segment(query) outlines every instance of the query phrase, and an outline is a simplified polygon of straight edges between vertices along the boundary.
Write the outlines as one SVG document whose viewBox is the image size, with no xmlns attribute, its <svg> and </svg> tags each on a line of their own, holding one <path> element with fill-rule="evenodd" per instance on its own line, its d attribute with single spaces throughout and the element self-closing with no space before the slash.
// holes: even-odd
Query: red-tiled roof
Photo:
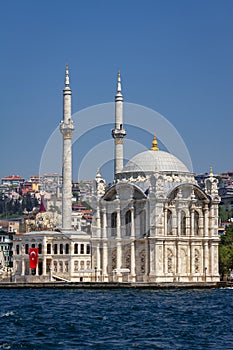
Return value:
<svg viewBox="0 0 233 350">
<path fill-rule="evenodd" d="M 18 175 L 10 175 L 8 176 L 1 179 L 3 180 L 25 180 L 25 179 Z"/>
</svg>

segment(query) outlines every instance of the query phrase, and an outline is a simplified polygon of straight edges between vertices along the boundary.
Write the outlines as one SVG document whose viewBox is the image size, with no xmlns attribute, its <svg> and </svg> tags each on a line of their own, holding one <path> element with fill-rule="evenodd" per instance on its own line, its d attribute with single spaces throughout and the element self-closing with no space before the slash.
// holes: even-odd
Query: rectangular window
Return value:
<svg viewBox="0 0 233 350">
<path fill-rule="evenodd" d="M 16 245 L 16 254 L 19 255 L 19 245 Z"/>
<path fill-rule="evenodd" d="M 47 244 L 47 254 L 51 254 L 51 244 Z"/>
<path fill-rule="evenodd" d="M 87 244 L 86 249 L 86 254 L 90 254 L 90 246 L 91 245 Z"/>
<path fill-rule="evenodd" d="M 81 244 L 80 247 L 80 254 L 84 254 L 84 244 Z"/>
<path fill-rule="evenodd" d="M 76 242 L 74 245 L 74 254 L 78 254 L 78 245 Z"/>
<path fill-rule="evenodd" d="M 54 254 L 57 254 L 57 244 L 54 244 L 53 248 L 54 252 Z"/>
<path fill-rule="evenodd" d="M 25 244 L 25 254 L 28 254 L 29 252 L 29 248 L 28 244 Z"/>
</svg>

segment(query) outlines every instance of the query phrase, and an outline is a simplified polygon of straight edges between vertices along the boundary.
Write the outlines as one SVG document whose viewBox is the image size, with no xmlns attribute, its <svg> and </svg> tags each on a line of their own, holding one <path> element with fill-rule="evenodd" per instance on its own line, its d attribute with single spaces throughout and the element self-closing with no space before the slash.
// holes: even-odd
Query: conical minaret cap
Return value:
<svg viewBox="0 0 233 350">
<path fill-rule="evenodd" d="M 117 92 L 121 92 L 121 78 L 120 71 L 118 71 L 117 86 Z"/>
<path fill-rule="evenodd" d="M 122 91 L 121 80 L 121 76 L 120 71 L 118 71 L 117 80 L 117 91 L 115 96 L 115 100 L 116 102 L 119 101 L 123 101 Z"/>
<path fill-rule="evenodd" d="M 65 86 L 68 87 L 69 87 L 70 83 L 69 78 L 69 69 L 68 64 L 66 64 L 66 68 L 65 79 Z"/>
</svg>

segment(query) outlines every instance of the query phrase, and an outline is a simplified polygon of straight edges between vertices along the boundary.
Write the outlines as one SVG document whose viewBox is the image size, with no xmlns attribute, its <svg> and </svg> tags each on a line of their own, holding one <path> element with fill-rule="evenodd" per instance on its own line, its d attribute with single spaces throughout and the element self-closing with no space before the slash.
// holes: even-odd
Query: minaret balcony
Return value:
<svg viewBox="0 0 233 350">
<path fill-rule="evenodd" d="M 112 137 L 115 139 L 123 139 L 126 135 L 126 130 L 124 129 L 113 129 L 112 132 Z"/>
<path fill-rule="evenodd" d="M 69 123 L 65 123 L 63 120 L 60 124 L 60 130 L 64 137 L 70 137 L 72 136 L 72 132 L 73 132 L 75 128 L 74 127 L 72 120 L 71 119 Z"/>
</svg>

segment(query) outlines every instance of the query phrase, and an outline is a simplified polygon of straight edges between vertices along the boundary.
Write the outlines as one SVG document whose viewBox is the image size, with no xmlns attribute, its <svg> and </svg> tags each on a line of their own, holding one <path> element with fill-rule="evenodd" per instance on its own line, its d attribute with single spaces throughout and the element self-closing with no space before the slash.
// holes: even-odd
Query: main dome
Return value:
<svg viewBox="0 0 233 350">
<path fill-rule="evenodd" d="M 159 150 L 148 150 L 138 154 L 131 159 L 127 163 L 124 167 L 122 173 L 149 173 L 157 171 L 160 172 L 166 172 L 187 173 L 191 173 L 188 169 L 178 158 L 171 154 L 167 152 Z"/>
</svg>

